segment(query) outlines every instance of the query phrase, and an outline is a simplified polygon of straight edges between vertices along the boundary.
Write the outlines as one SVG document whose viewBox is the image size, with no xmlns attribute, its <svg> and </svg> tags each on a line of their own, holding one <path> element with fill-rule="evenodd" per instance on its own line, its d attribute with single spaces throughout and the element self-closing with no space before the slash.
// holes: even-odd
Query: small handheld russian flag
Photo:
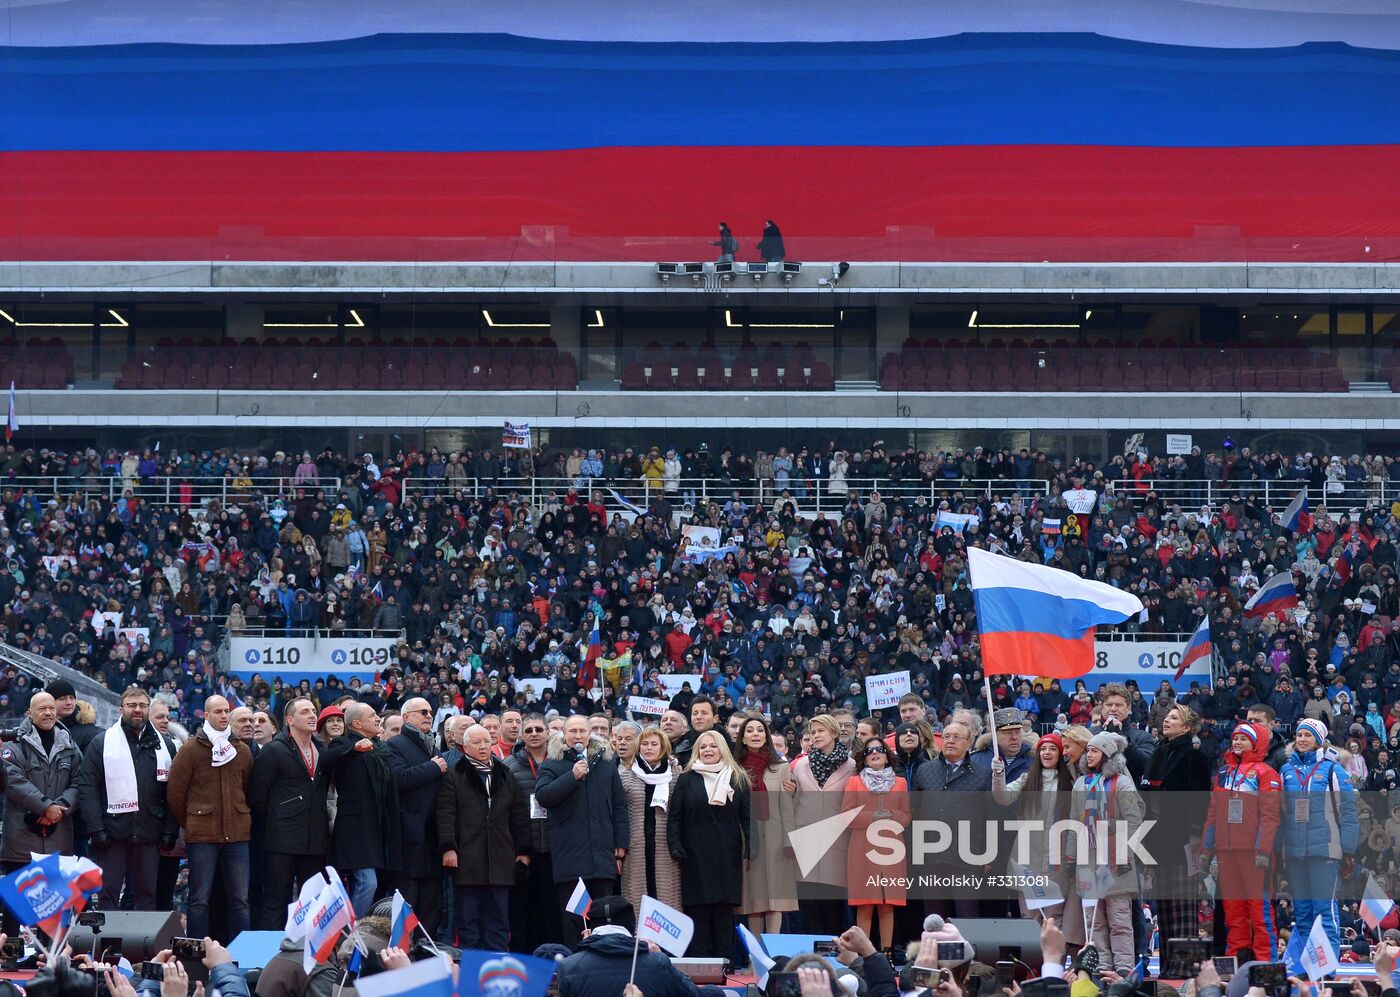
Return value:
<svg viewBox="0 0 1400 997">
<path fill-rule="evenodd" d="M 400 891 L 396 890 L 393 897 L 391 911 L 392 923 L 388 946 L 401 949 L 406 952 L 409 950 L 413 933 L 420 926 L 420 922 L 412 908 Z"/>
<path fill-rule="evenodd" d="M 568 901 L 566 908 L 569 912 L 586 919 L 591 903 L 591 899 L 584 882 L 580 877 Z"/>
</svg>

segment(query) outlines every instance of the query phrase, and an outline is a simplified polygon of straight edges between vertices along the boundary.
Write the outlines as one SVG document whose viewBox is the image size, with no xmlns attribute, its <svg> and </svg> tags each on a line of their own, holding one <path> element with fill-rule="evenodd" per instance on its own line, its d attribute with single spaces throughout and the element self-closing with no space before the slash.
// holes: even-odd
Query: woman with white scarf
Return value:
<svg viewBox="0 0 1400 997">
<path fill-rule="evenodd" d="M 680 865 L 671 856 L 668 841 L 668 813 L 672 789 L 681 769 L 672 755 L 669 739 L 659 728 L 644 730 L 633 721 L 623 721 L 613 729 L 613 745 L 619 760 L 619 771 L 627 801 L 629 825 L 629 844 L 622 871 L 622 895 L 637 908 L 643 895 L 649 895 L 674 908 L 680 909 L 682 902 Z"/>
<path fill-rule="evenodd" d="M 695 921 L 695 932 L 688 954 L 696 956 L 727 957 L 731 951 L 734 928 L 733 910 L 742 902 L 742 875 L 745 862 L 751 856 L 749 778 L 733 758 L 723 737 L 713 729 L 697 737 L 689 766 L 674 782 L 668 808 L 668 841 L 671 855 L 680 865 L 684 912 Z"/>
</svg>

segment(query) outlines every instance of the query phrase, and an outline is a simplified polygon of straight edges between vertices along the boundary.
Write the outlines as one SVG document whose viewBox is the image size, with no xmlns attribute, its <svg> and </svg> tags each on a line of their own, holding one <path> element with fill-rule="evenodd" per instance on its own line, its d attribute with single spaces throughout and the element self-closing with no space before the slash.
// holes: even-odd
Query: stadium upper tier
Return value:
<svg viewBox="0 0 1400 997">
<path fill-rule="evenodd" d="M 1218 2 L 1108 3 L 1056 0 L 1027 12 L 1010 4 L 812 3 L 782 10 L 720 0 L 695 11 L 649 10 L 639 3 L 511 4 L 507 12 L 418 0 L 346 11 L 332 0 L 292 4 L 74 0 L 11 10 L 0 77 L 0 258 L 11 260 L 643 261 L 703 259 L 722 219 L 733 225 L 742 261 L 752 260 L 765 218 L 779 222 L 788 259 L 862 261 L 1084 261 L 1381 262 L 1400 259 L 1400 105 L 1375 98 L 1400 85 L 1400 14 L 1364 4 L 1306 0 L 1279 11 Z"/>
</svg>

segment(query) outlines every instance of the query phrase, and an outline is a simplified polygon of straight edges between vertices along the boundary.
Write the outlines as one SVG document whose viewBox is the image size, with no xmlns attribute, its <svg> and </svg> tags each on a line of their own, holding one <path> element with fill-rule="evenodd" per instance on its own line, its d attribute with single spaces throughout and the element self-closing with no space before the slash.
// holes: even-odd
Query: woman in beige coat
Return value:
<svg viewBox="0 0 1400 997">
<path fill-rule="evenodd" d="M 797 870 L 795 858 L 788 847 L 788 835 L 794 826 L 793 780 L 787 763 L 774 747 L 770 725 L 760 716 L 745 716 L 738 730 L 738 760 L 751 781 L 751 834 L 753 858 L 746 863 L 743 882 L 743 897 L 739 913 L 747 916 L 749 929 L 756 935 L 781 932 L 782 913 L 797 910 L 796 890 Z"/>
<path fill-rule="evenodd" d="M 680 769 L 672 754 L 669 738 L 657 728 L 645 730 L 632 721 L 623 721 L 613 729 L 613 746 L 618 756 L 619 771 L 628 805 L 629 844 L 622 871 L 622 894 L 637 910 L 643 895 L 648 895 L 678 910 L 682 905 L 680 868 L 669 850 L 667 829 L 670 794 Z"/>
<path fill-rule="evenodd" d="M 846 782 L 856 769 L 846 742 L 842 740 L 840 723 L 829 714 L 819 714 L 808 723 L 810 741 L 807 753 L 793 764 L 793 777 L 796 787 L 794 798 L 794 821 L 799 830 L 841 813 Z M 805 930 L 815 934 L 844 931 L 847 905 L 847 842 L 843 835 L 804 877 L 799 887 L 800 906 Z"/>
</svg>

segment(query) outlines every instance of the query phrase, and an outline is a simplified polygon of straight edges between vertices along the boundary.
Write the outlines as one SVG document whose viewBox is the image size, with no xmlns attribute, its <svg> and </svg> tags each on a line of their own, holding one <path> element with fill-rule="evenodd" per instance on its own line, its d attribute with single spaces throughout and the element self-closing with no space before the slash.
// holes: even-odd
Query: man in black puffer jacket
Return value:
<svg viewBox="0 0 1400 997">
<path fill-rule="evenodd" d="M 618 895 L 593 899 L 589 911 L 590 934 L 580 942 L 576 952 L 560 964 L 557 975 L 560 997 L 615 997 L 623 992 L 630 977 L 634 948 L 635 912 L 631 903 Z M 647 997 L 694 997 L 702 992 L 692 981 L 673 966 L 670 959 L 663 952 L 653 952 L 642 946 L 636 961 L 635 985 Z M 708 987 L 703 992 L 710 993 L 713 989 Z"/>
</svg>

